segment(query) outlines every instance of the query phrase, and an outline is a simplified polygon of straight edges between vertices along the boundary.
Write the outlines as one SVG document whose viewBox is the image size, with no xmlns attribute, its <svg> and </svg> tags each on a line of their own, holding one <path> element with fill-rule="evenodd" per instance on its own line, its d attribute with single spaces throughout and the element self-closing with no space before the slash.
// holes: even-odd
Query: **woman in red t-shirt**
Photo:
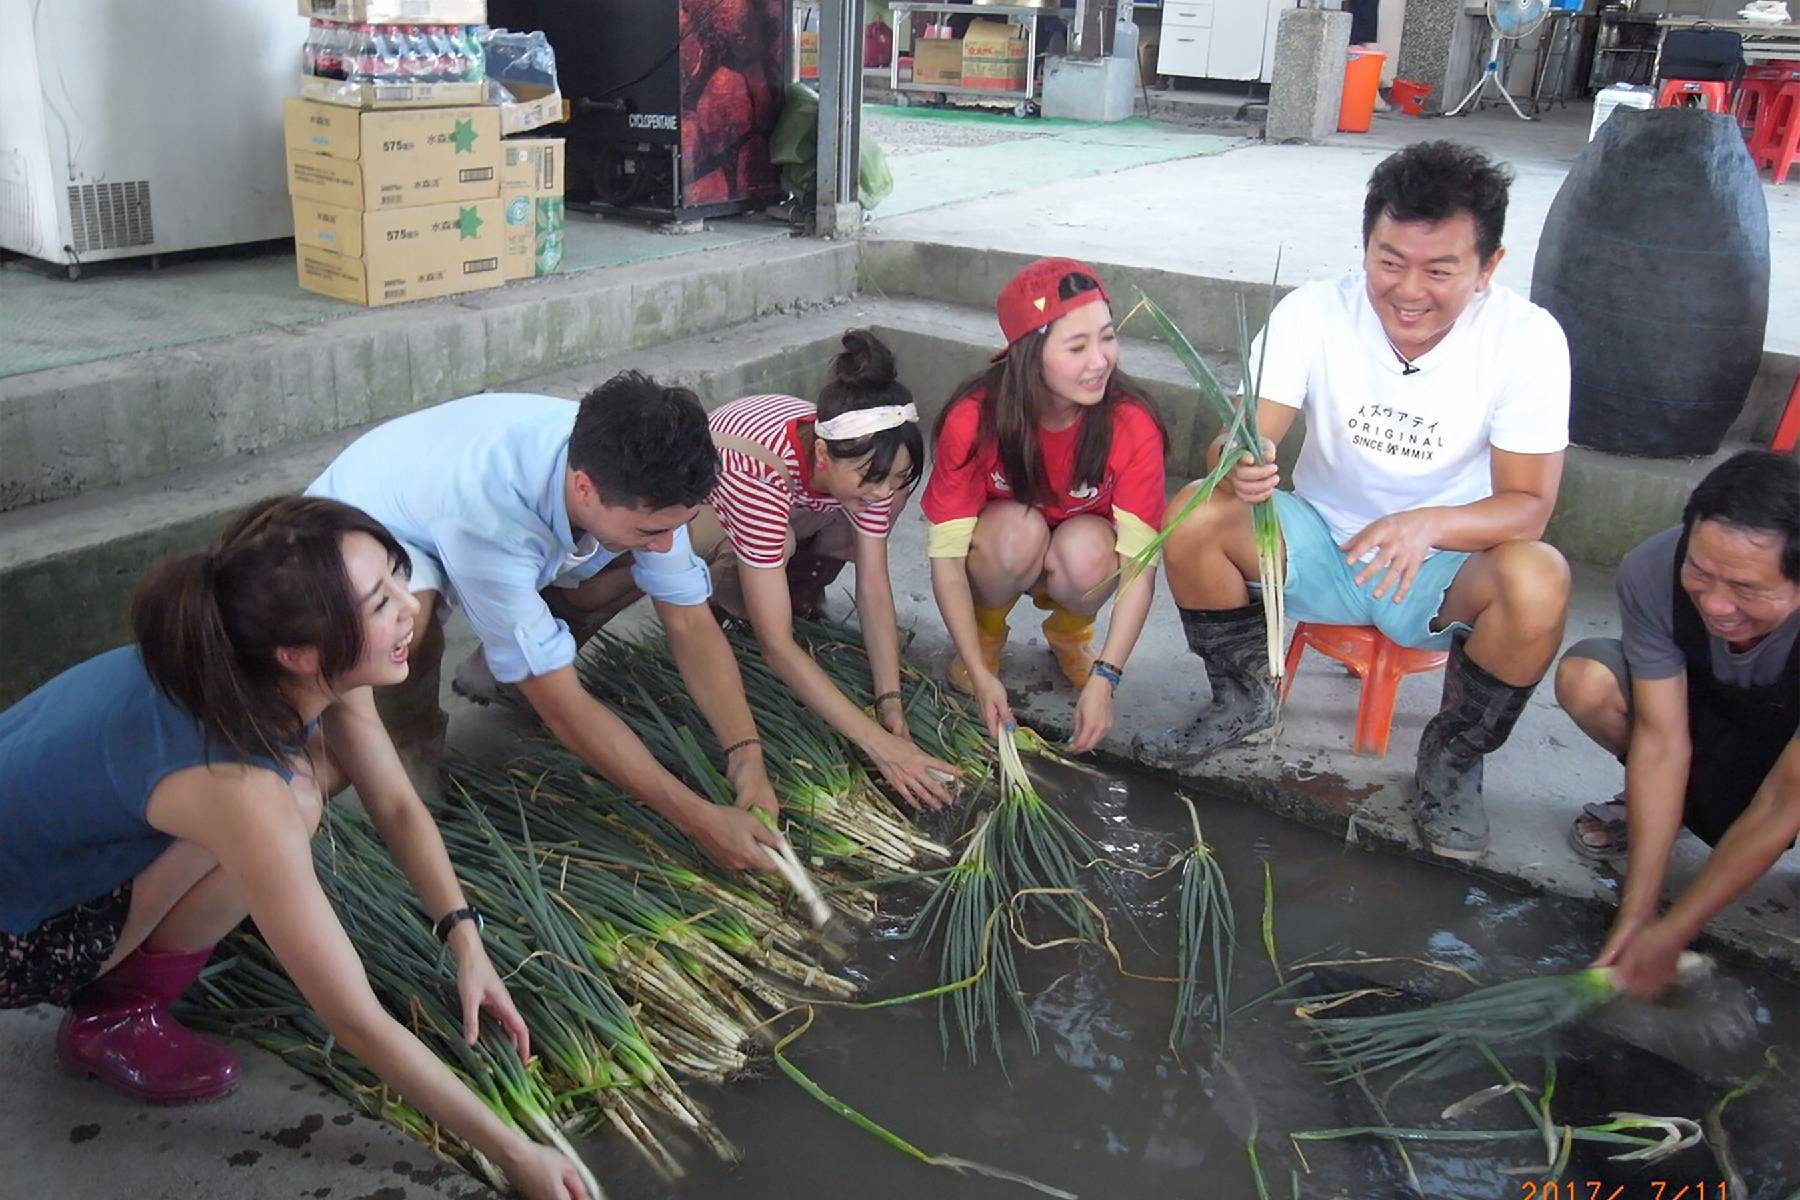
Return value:
<svg viewBox="0 0 1800 1200">
<path fill-rule="evenodd" d="M 721 462 L 720 481 L 690 526 L 692 545 L 713 569 L 715 605 L 750 621 L 768 664 L 809 708 L 857 746 L 901 795 L 915 806 L 939 807 L 952 801 L 945 782 L 956 769 L 922 751 L 910 738 L 899 689 L 899 640 L 888 560 L 887 535 L 923 471 L 923 439 L 911 393 L 898 379 L 891 350 L 866 329 L 847 331 L 816 404 L 787 395 L 747 396 L 719 408 L 708 420 Z M 876 690 L 873 719 L 845 696 L 794 637 L 795 616 L 818 616 L 826 583 L 847 560 L 855 562 L 857 610 Z"/>
<path fill-rule="evenodd" d="M 1048 615 L 1041 629 L 1064 674 L 1079 691 L 1072 748 L 1090 750 L 1113 724 L 1113 693 L 1152 604 L 1155 573 L 1142 572 L 1118 599 L 1100 658 L 1091 649 L 1095 615 L 1113 591 L 1108 577 L 1154 538 L 1163 512 L 1166 430 L 1144 390 L 1117 368 L 1118 346 L 1107 292 L 1090 268 L 1074 259 L 1040 259 L 1018 272 L 996 299 L 997 315 L 1008 345 L 985 370 L 961 384 L 936 422 L 934 467 L 921 503 L 928 522 L 934 593 L 957 652 L 948 674 L 952 684 L 974 695 L 993 734 L 1013 719 L 998 669 L 1010 608 L 1027 592 Z"/>
</svg>

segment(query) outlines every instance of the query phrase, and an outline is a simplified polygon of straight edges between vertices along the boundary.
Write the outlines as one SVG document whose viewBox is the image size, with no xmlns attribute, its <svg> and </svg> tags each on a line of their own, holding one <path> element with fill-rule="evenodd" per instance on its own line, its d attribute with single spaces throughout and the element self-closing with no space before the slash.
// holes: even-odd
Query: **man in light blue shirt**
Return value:
<svg viewBox="0 0 1800 1200">
<path fill-rule="evenodd" d="M 407 683 L 376 693 L 384 719 L 403 753 L 435 744 L 448 721 L 438 701 L 444 645 L 438 599 L 465 611 L 495 681 L 516 686 L 558 740 L 601 774 L 662 814 L 726 867 L 765 869 L 771 865 L 762 847 L 778 840 L 749 810 L 777 811 L 736 660 L 710 609 L 710 571 L 690 547 L 686 525 L 715 484 L 718 464 L 703 408 L 692 392 L 625 371 L 576 403 L 543 395 L 483 393 L 403 416 L 373 429 L 349 445 L 307 491 L 358 506 L 381 523 L 409 550 L 412 590 L 423 606 L 408 653 L 413 663 Z M 684 680 L 727 754 L 727 774 L 739 799 L 736 809 L 713 805 L 668 773 L 626 725 L 581 686 L 573 666 L 581 642 L 641 592 L 650 596 L 671 640 Z"/>
</svg>

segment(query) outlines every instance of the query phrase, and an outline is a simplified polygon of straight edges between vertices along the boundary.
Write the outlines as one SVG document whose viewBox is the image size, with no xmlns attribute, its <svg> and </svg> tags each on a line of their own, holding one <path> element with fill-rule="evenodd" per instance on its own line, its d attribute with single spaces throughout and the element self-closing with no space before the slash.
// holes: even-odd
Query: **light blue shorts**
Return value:
<svg viewBox="0 0 1800 1200">
<path fill-rule="evenodd" d="M 1360 589 L 1354 579 L 1361 566 L 1347 564 L 1324 519 L 1309 503 L 1287 491 L 1276 491 L 1274 498 L 1287 550 L 1287 583 L 1284 600 L 1290 618 L 1315 623 L 1375 626 L 1393 642 L 1410 648 L 1449 649 L 1454 632 L 1472 628 L 1463 622 L 1452 622 L 1436 632 L 1431 629 L 1449 587 L 1470 555 L 1466 552 L 1440 550 L 1426 559 L 1404 600 L 1395 604 L 1392 585 L 1379 600 L 1372 593 L 1382 580 L 1374 576 Z"/>
</svg>

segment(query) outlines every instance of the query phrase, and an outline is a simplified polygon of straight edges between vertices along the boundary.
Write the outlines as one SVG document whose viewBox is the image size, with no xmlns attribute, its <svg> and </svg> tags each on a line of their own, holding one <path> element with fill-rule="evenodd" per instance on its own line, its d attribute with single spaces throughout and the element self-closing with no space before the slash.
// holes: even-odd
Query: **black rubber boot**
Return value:
<svg viewBox="0 0 1800 1200">
<path fill-rule="evenodd" d="M 1160 764 L 1181 770 L 1216 750 L 1265 739 L 1275 728 L 1279 712 L 1276 690 L 1269 671 L 1264 609 L 1259 599 L 1245 606 L 1226 610 L 1178 609 L 1191 652 L 1201 657 L 1212 689 L 1212 702 L 1177 739 L 1176 743 L 1159 752 L 1156 747 L 1140 746 L 1141 750 Z"/>
<path fill-rule="evenodd" d="M 1500 747 L 1507 739 L 1537 685 L 1513 686 L 1498 679 L 1467 657 L 1464 634 L 1455 639 L 1447 663 L 1440 711 L 1423 730 L 1419 744 L 1413 815 L 1421 839 L 1433 854 L 1468 862 L 1480 858 L 1488 849 L 1489 827 L 1482 794 L 1483 757 Z"/>
</svg>

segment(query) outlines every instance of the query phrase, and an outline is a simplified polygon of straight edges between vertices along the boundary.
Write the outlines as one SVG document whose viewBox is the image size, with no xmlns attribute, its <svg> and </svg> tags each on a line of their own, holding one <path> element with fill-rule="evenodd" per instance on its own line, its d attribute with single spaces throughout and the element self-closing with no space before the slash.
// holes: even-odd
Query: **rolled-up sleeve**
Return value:
<svg viewBox="0 0 1800 1200">
<path fill-rule="evenodd" d="M 942 426 L 933 455 L 932 468 L 920 504 L 928 523 L 928 556 L 932 558 L 955 558 L 967 556 L 979 516 L 987 500 L 987 467 L 976 452 L 980 405 L 975 399 L 958 399 Z"/>
<path fill-rule="evenodd" d="M 693 551 L 688 529 L 685 525 L 676 530 L 671 548 L 667 552 L 634 551 L 631 571 L 637 586 L 653 599 L 674 605 L 691 606 L 706 603 L 712 595 L 711 576 L 708 567 Z"/>
<path fill-rule="evenodd" d="M 577 646 L 566 625 L 553 616 L 538 590 L 538 574 L 544 555 L 509 547 L 472 531 L 458 530 L 439 537 L 438 548 L 461 605 L 484 650 L 491 673 L 499 683 L 513 683 L 548 674 L 574 664 Z"/>
</svg>

